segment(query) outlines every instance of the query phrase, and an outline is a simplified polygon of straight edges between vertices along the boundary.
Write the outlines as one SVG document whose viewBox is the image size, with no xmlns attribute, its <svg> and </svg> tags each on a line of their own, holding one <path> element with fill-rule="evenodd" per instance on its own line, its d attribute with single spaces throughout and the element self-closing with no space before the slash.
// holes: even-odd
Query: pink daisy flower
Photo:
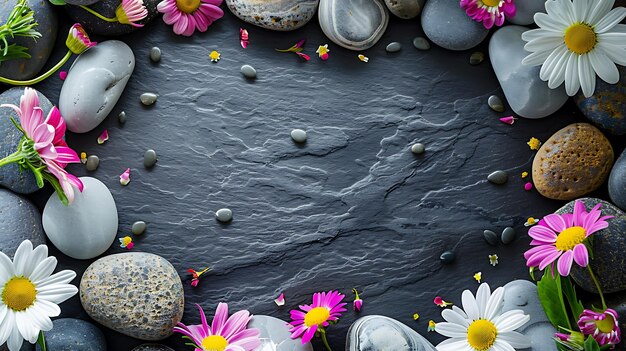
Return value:
<svg viewBox="0 0 626 351">
<path fill-rule="evenodd" d="M 347 304 L 342 302 L 345 296 L 337 291 L 330 291 L 328 292 L 318 292 L 313 295 L 313 303 L 310 305 L 303 305 L 299 306 L 300 310 L 291 310 L 290 313 L 292 321 L 288 324 L 292 325 L 290 331 L 292 333 L 291 338 L 295 339 L 301 336 L 303 345 L 311 341 L 317 331 L 328 326 L 330 321 L 337 321 L 342 312 L 348 311 L 343 307 Z"/>
<path fill-rule="evenodd" d="M 225 303 L 219 303 L 211 326 L 209 326 L 204 312 L 201 307 L 197 305 L 200 312 L 201 324 L 187 326 L 181 323 L 173 329 L 175 332 L 183 334 L 185 339 L 190 340 L 196 351 L 211 351 L 215 350 L 228 351 L 252 351 L 261 345 L 260 332 L 257 328 L 246 328 L 252 317 L 247 310 L 238 311 L 228 318 L 228 305 Z"/>
<path fill-rule="evenodd" d="M 618 315 L 616 311 L 612 309 L 606 309 L 604 312 L 600 313 L 585 309 L 579 319 L 578 324 L 579 328 L 584 335 L 590 335 L 597 341 L 600 346 L 609 345 L 615 345 L 619 343 L 621 339 L 621 332 L 618 321 Z"/>
<path fill-rule="evenodd" d="M 143 5 L 143 0 L 122 0 L 122 1 L 116 10 L 116 16 L 118 21 L 123 24 L 127 24 L 139 28 L 145 25 L 136 23 L 146 18 L 148 14 L 147 8 Z"/>
<path fill-rule="evenodd" d="M 461 0 L 460 5 L 472 19 L 478 22 L 482 22 L 485 28 L 490 29 L 495 25 L 500 27 L 504 22 L 505 16 L 509 18 L 514 17 L 516 13 L 516 8 L 514 4 L 514 0 Z"/>
<path fill-rule="evenodd" d="M 162 19 L 166 24 L 174 26 L 173 30 L 177 35 L 190 36 L 194 33 L 196 29 L 201 32 L 205 32 L 214 21 L 223 17 L 224 13 L 218 6 L 222 4 L 222 0 L 163 0 L 157 6 L 158 11 L 164 14 Z"/>
<path fill-rule="evenodd" d="M 584 268 L 589 264 L 589 254 L 585 242 L 588 237 L 598 231 L 608 227 L 606 220 L 613 216 L 601 216 L 600 208 L 601 204 L 596 205 L 591 211 L 587 212 L 584 204 L 576 200 L 573 214 L 553 214 L 545 216 L 540 222 L 529 230 L 529 236 L 533 239 L 530 244 L 535 247 L 525 252 L 524 256 L 527 261 L 527 267 L 533 267 L 538 266 L 541 271 L 558 260 L 557 266 L 560 276 L 568 276 L 570 272 L 573 262 Z"/>
</svg>

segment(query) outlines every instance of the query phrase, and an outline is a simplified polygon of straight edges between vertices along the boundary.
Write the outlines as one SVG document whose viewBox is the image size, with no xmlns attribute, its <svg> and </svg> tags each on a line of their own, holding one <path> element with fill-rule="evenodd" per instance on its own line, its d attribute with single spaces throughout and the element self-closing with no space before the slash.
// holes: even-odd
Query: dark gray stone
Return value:
<svg viewBox="0 0 626 351">
<path fill-rule="evenodd" d="M 626 211 L 626 151 L 624 151 L 615 163 L 610 174 L 608 182 L 608 189 L 610 197 L 614 204 Z"/>
<path fill-rule="evenodd" d="M 47 350 L 54 351 L 107 351 L 106 341 L 103 332 L 91 323 L 78 319 L 62 318 L 53 321 L 53 329 L 45 333 L 46 344 Z M 40 351 L 39 345 L 37 345 L 35 350 Z"/>
<path fill-rule="evenodd" d="M 443 263 L 448 264 L 453 263 L 456 258 L 456 256 L 454 252 L 452 251 L 446 251 L 441 254 L 440 259 Z"/>
<path fill-rule="evenodd" d="M 496 233 L 490 230 L 484 230 L 483 232 L 483 236 L 486 242 L 491 245 L 494 246 L 498 245 L 499 239 Z"/>
<path fill-rule="evenodd" d="M 420 13 L 424 5 L 425 0 L 384 0 L 391 13 L 402 19 L 411 19 L 417 17 Z"/>
<path fill-rule="evenodd" d="M 491 95 L 488 100 L 488 104 L 491 109 L 497 112 L 504 112 L 505 109 L 504 104 L 501 99 L 497 96 L 495 95 Z"/>
<path fill-rule="evenodd" d="M 608 84 L 598 77 L 597 78 L 595 93 L 590 98 L 586 98 L 581 90 L 574 98 L 578 106 L 585 116 L 596 125 L 614 135 L 626 135 L 626 103 L 623 102 L 626 100 L 626 67 L 617 64 L 620 75 L 620 80 L 615 84 Z"/>
<path fill-rule="evenodd" d="M 102 0 L 66 0 L 65 2 L 68 4 L 75 5 L 92 5 Z"/>
<path fill-rule="evenodd" d="M 147 224 L 143 221 L 136 221 L 138 222 L 134 222 L 131 227 L 131 232 L 135 235 L 140 235 L 144 233 L 147 227 Z"/>
<path fill-rule="evenodd" d="M 398 42 L 390 42 L 386 47 L 386 51 L 389 53 L 394 53 L 398 52 L 402 49 L 402 45 Z"/>
<path fill-rule="evenodd" d="M 501 185 L 505 184 L 508 180 L 508 176 L 507 172 L 501 170 L 497 170 L 488 175 L 487 179 L 490 182 L 497 185 Z"/>
<path fill-rule="evenodd" d="M 516 10 L 516 15 L 511 18 L 507 18 L 508 21 L 514 24 L 523 25 L 529 25 L 534 24 L 534 15 L 539 12 L 546 13 L 545 6 L 545 0 L 525 0 L 515 2 Z"/>
<path fill-rule="evenodd" d="M 469 61 L 471 65 L 477 65 L 483 62 L 485 57 L 484 53 L 480 52 L 475 52 L 470 56 L 470 60 Z"/>
<path fill-rule="evenodd" d="M 513 227 L 506 227 L 503 231 L 501 235 L 501 240 L 503 244 L 508 244 L 512 243 L 515 239 L 516 237 L 516 233 Z"/>
<path fill-rule="evenodd" d="M 240 70 L 241 72 L 244 76 L 245 77 L 249 79 L 254 79 L 257 77 L 257 73 L 255 69 L 252 66 L 248 65 L 243 65 Z"/>
<path fill-rule="evenodd" d="M 412 42 L 414 47 L 419 50 L 428 50 L 431 48 L 430 44 L 425 38 L 421 37 L 415 37 Z"/>
<path fill-rule="evenodd" d="M 86 169 L 89 171 L 94 171 L 98 168 L 100 161 L 97 155 L 89 155 L 87 159 L 86 165 Z"/>
<path fill-rule="evenodd" d="M 148 149 L 144 154 L 144 166 L 148 168 L 152 167 L 156 164 L 158 160 L 157 155 L 155 151 L 151 149 Z"/>
<path fill-rule="evenodd" d="M 131 350 L 133 351 L 174 351 L 173 349 L 167 346 L 159 344 L 143 344 L 141 345 L 136 347 Z"/>
<path fill-rule="evenodd" d="M 435 351 L 435 347 L 422 336 L 407 326 L 393 319 L 387 317 L 376 315 L 372 315 L 360 318 L 353 323 L 348 332 L 348 336 L 346 342 L 346 351 L 376 351 L 383 350 L 406 351 Z"/>
<path fill-rule="evenodd" d="M 21 172 L 17 164 L 11 164 L 0 167 L 0 185 L 10 189 L 15 192 L 23 194 L 33 193 L 39 189 L 34 176 L 31 171 L 25 171 Z M 13 124 L 10 119 L 12 116 L 19 124 L 19 119 L 15 112 L 9 108 L 0 108 L 0 138 L 2 138 L 0 144 L 0 158 L 3 158 L 17 151 L 18 144 L 23 135 Z M 18 106 L 20 105 L 20 99 L 24 92 L 24 88 L 20 87 L 14 87 L 0 94 L 0 104 L 12 104 Z M 40 105 L 46 116 L 52 108 L 52 103 L 40 92 L 38 93 Z"/>
<path fill-rule="evenodd" d="M 124 124 L 126 121 L 127 117 L 125 112 L 123 111 L 119 113 L 118 117 L 118 121 L 122 124 Z"/>
<path fill-rule="evenodd" d="M 15 39 L 7 38 L 9 44 L 17 44 L 29 48 L 28 52 L 32 57 L 29 59 L 16 59 L 3 62 L 0 65 L 0 76 L 11 79 L 18 80 L 27 80 L 35 77 L 43 68 L 51 54 L 57 37 L 58 29 L 58 18 L 53 6 L 48 1 L 36 0 L 28 0 L 27 2 L 34 13 L 34 17 L 38 24 L 35 29 L 42 34 L 41 38 L 35 40 L 30 38 L 20 37 L 16 37 Z M 0 24 L 6 23 L 6 20 L 17 2 L 16 0 L 4 0 L 0 8 Z"/>
<path fill-rule="evenodd" d="M 459 51 L 470 49 L 478 45 L 486 38 L 489 31 L 481 24 L 471 19 L 459 5 L 458 1 L 428 1 L 423 9 L 421 19 L 422 27 L 427 37 L 434 43 L 446 49 Z"/>
<path fill-rule="evenodd" d="M 160 48 L 158 47 L 153 47 L 150 49 L 149 56 L 151 60 L 151 61 L 156 63 L 160 62 L 162 54 Z"/>
<path fill-rule="evenodd" d="M 35 345 L 28 343 L 30 342 L 24 341 L 21 348 L 20 347 L 20 351 L 34 351 L 35 349 Z M 9 350 L 5 342 L 5 344 L 0 345 L 0 351 L 9 351 Z"/>
<path fill-rule="evenodd" d="M 100 19 L 80 7 L 71 5 L 64 8 L 71 19 L 82 24 L 88 34 L 94 34 L 110 36 L 114 36 L 126 34 L 133 32 L 140 29 L 130 25 L 122 24 L 118 22 L 107 22 Z M 115 10 L 121 2 L 120 0 L 102 0 L 89 7 L 104 16 L 110 18 L 115 17 Z M 143 24 L 147 24 L 157 17 L 158 13 L 157 8 L 157 4 L 162 0 L 144 0 L 144 4 L 148 10 L 148 14 L 146 18 L 138 23 Z"/>
<path fill-rule="evenodd" d="M 22 241 L 29 240 L 32 242 L 34 247 L 46 243 L 45 237 L 41 222 L 41 215 L 35 206 L 25 199 L 5 189 L 0 189 L 0 241 L 1 245 L 0 250 L 11 258 L 14 255 L 15 251 Z"/>
</svg>

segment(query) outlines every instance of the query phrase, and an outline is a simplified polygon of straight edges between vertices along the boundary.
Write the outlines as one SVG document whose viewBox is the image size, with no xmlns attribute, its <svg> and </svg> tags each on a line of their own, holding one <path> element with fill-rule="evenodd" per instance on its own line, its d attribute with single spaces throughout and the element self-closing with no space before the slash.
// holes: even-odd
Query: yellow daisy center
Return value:
<svg viewBox="0 0 626 351">
<path fill-rule="evenodd" d="M 194 12 L 199 8 L 201 4 L 201 0 L 176 0 L 176 4 L 178 9 L 183 12 L 189 14 L 193 13 Z"/>
<path fill-rule="evenodd" d="M 202 345 L 203 350 L 208 351 L 221 351 L 225 350 L 228 345 L 228 341 L 223 337 L 218 335 L 210 335 L 212 336 L 208 336 L 202 340 L 201 347 Z"/>
<path fill-rule="evenodd" d="M 6 306 L 14 311 L 22 311 L 33 305 L 36 299 L 37 293 L 35 286 L 30 280 L 24 277 L 13 277 L 6 283 L 2 292 L 2 300 Z"/>
<path fill-rule="evenodd" d="M 557 237 L 555 245 L 558 250 L 562 251 L 566 251 L 571 250 L 577 245 L 583 242 L 586 237 L 586 230 L 582 227 L 576 226 L 565 229 L 561 232 Z"/>
<path fill-rule="evenodd" d="M 566 29 L 564 39 L 566 45 L 570 51 L 580 55 L 590 52 L 595 46 L 597 42 L 597 36 L 593 28 L 589 25 L 585 23 L 575 23 Z"/>
<path fill-rule="evenodd" d="M 482 1 L 485 6 L 492 7 L 498 7 L 500 3 L 500 0 L 482 0 Z"/>
<path fill-rule="evenodd" d="M 319 325 L 327 321 L 330 316 L 330 312 L 327 308 L 321 307 L 317 307 L 310 310 L 305 316 L 304 322 L 307 327 L 310 327 L 315 325 Z"/>
<path fill-rule="evenodd" d="M 470 346 L 474 349 L 478 351 L 485 351 L 491 348 L 494 344 L 496 340 L 497 334 L 497 330 L 494 324 L 488 320 L 480 319 L 473 322 L 468 328 L 467 335 L 467 339 Z"/>
<path fill-rule="evenodd" d="M 609 314 L 605 314 L 606 318 L 602 320 L 599 320 L 595 321 L 596 326 L 600 332 L 605 333 L 610 333 L 612 332 L 615 325 L 615 321 L 613 317 Z"/>
</svg>

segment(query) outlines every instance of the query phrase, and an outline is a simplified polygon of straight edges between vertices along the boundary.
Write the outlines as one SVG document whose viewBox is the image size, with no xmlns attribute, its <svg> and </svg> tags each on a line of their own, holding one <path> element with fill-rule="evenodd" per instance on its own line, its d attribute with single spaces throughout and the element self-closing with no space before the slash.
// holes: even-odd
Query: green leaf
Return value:
<svg viewBox="0 0 626 351">
<path fill-rule="evenodd" d="M 564 295 L 568 303 L 569 308 L 572 313 L 574 320 L 575 325 L 577 320 L 584 310 L 584 307 L 580 300 L 577 297 L 574 285 L 572 283 L 570 277 L 566 278 L 562 278 L 561 283 Z"/>
<path fill-rule="evenodd" d="M 50 3 L 57 6 L 61 6 L 66 5 L 66 2 L 63 0 L 49 0 Z"/>
<path fill-rule="evenodd" d="M 557 329 L 560 327 L 566 327 L 571 329 L 571 325 L 569 319 L 562 296 L 561 291 L 560 275 L 557 272 L 556 278 L 553 278 L 549 269 L 546 269 L 541 280 L 537 284 L 540 301 L 545 312 L 549 320 Z"/>
<path fill-rule="evenodd" d="M 588 336 L 584 344 L 584 350 L 587 351 L 600 351 L 600 347 L 598 343 L 592 336 Z"/>
<path fill-rule="evenodd" d="M 27 59 L 32 57 L 28 52 L 28 48 L 26 47 L 14 44 L 10 44 L 6 49 L 6 54 L 4 50 L 0 51 L 0 64 L 5 61 L 23 58 Z"/>
</svg>

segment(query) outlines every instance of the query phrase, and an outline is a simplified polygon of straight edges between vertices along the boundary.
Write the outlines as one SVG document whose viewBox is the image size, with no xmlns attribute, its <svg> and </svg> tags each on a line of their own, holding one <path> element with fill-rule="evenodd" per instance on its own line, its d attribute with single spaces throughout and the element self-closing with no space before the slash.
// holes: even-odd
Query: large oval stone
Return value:
<svg viewBox="0 0 626 351">
<path fill-rule="evenodd" d="M 407 326 L 393 319 L 387 317 L 376 315 L 369 315 L 371 316 L 362 317 L 355 321 L 349 329 L 346 344 L 346 351 L 374 351 L 383 350 L 406 351 L 435 351 L 435 347 L 422 336 Z"/>
<path fill-rule="evenodd" d="M 534 23 L 534 14 L 541 12 L 546 12 L 545 7 L 545 0 L 525 0 L 521 1 L 515 1 L 516 11 L 516 15 L 512 18 L 507 18 L 508 21 L 514 24 L 521 25 L 530 25 Z"/>
<path fill-rule="evenodd" d="M 425 0 L 384 0 L 387 6 L 391 13 L 400 18 L 405 19 L 411 19 L 417 17 L 420 13 L 425 4 Z"/>
<path fill-rule="evenodd" d="M 30 240 L 35 247 L 46 243 L 45 237 L 41 223 L 40 214 L 37 208 L 27 200 L 4 189 L 0 189 L 0 251 L 12 258 L 17 248 L 25 240 Z"/>
<path fill-rule="evenodd" d="M 446 49 L 453 50 L 466 50 L 474 47 L 481 43 L 487 36 L 489 32 L 482 24 L 471 19 L 459 5 L 458 1 L 446 1 L 428 1 L 424 7 L 421 17 L 421 21 L 424 32 L 432 42 Z"/>
<path fill-rule="evenodd" d="M 589 193 L 600 187 L 608 177 L 614 158 L 612 146 L 603 134 L 595 127 L 586 123 L 576 123 L 565 127 L 557 132 L 544 143 L 535 156 L 532 167 L 533 181 L 538 192 L 548 198 L 558 200 L 571 200 Z"/>
<path fill-rule="evenodd" d="M 594 198 L 583 198 L 578 200 L 583 202 L 588 211 L 600 202 L 602 205 L 600 209 L 603 216 L 613 216 L 614 218 L 608 219 L 609 226 L 606 228 L 594 233 L 590 238 L 592 244 L 594 256 L 590 261 L 590 265 L 601 286 L 603 293 L 607 294 L 624 290 L 626 290 L 626 260 L 624 260 L 624 252 L 626 252 L 626 213 L 606 201 Z M 597 292 L 595 285 L 586 268 L 584 269 L 573 263 L 570 275 L 578 285 L 588 292 Z M 557 214 L 572 213 L 575 201 L 572 201 L 556 211 Z"/>
<path fill-rule="evenodd" d="M 24 194 L 33 193 L 39 189 L 34 176 L 31 171 L 20 171 L 18 164 L 10 164 L 0 167 L 0 186 L 3 186 L 17 193 Z M 19 124 L 19 119 L 16 113 L 10 108 L 0 108 L 0 159 L 5 157 L 17 151 L 18 144 L 23 135 L 13 124 L 10 119 L 12 116 Z M 24 87 L 14 87 L 0 94 L 0 104 L 12 104 L 18 106 L 20 105 L 20 99 L 24 92 Z M 50 101 L 42 94 L 38 91 L 40 106 L 43 110 L 46 116 L 52 108 Z"/>
<path fill-rule="evenodd" d="M 81 8 L 77 6 L 64 6 L 69 17 L 74 21 L 82 24 L 87 32 L 87 33 L 108 36 L 116 36 L 130 33 L 140 29 L 140 28 L 116 22 L 107 22 L 100 19 Z M 96 2 L 88 7 L 105 16 L 111 18 L 115 17 L 115 11 L 122 0 L 102 0 Z M 148 11 L 147 17 L 138 23 L 143 24 L 147 24 L 156 18 L 159 14 L 157 6 L 161 0 L 142 0 Z M 84 0 L 70 0 L 68 3 L 72 2 L 77 4 Z M 91 2 L 94 0 L 86 0 Z"/>
<path fill-rule="evenodd" d="M 621 208 L 622 210 L 626 210 L 626 149 L 618 159 L 615 163 L 609 177 L 608 185 L 608 189 L 610 197 L 614 204 Z"/>
<path fill-rule="evenodd" d="M 521 61 L 530 53 L 523 48 L 526 42 L 521 39 L 521 34 L 528 29 L 520 26 L 510 25 L 499 29 L 493 34 L 489 44 L 489 55 L 494 70 L 510 106 L 515 113 L 522 117 L 533 119 L 546 117 L 554 113 L 564 105 L 568 98 L 563 86 L 556 89 L 550 89 L 547 83 L 539 78 L 540 66 L 524 66 Z"/>
<path fill-rule="evenodd" d="M 90 323 L 79 319 L 65 318 L 53 320 L 53 329 L 45 333 L 45 337 L 47 350 L 56 351 L 107 351 L 106 340 L 104 334 L 97 327 Z M 38 344 L 35 350 L 40 351 L 41 349 Z"/>
<path fill-rule="evenodd" d="M 579 108 L 588 119 L 596 125 L 612 134 L 619 135 L 626 135 L 626 67 L 617 65 L 620 75 L 620 81 L 615 84 L 609 84 L 597 77 L 596 89 L 594 93 L 591 97 L 587 98 L 580 92 L 576 95 L 575 100 Z"/>
<path fill-rule="evenodd" d="M 76 60 L 69 71 L 60 93 L 59 102 L 59 109 L 67 124 L 69 130 L 76 133 L 85 133 L 97 127 L 109 114 L 119 99 L 135 67 L 135 57 L 130 47 L 121 41 L 112 40 L 103 42 L 81 54 Z"/>
<path fill-rule="evenodd" d="M 89 177 L 79 177 L 85 186 L 82 193 L 75 188 L 75 198 L 73 203 L 68 206 L 63 205 L 55 192 L 50 197 L 43 211 L 43 228 L 50 241 L 62 252 L 66 255 L 76 259 L 92 259 L 104 253 L 112 244 L 116 237 L 118 226 L 118 216 L 115 202 L 108 188 L 97 179 Z"/>
<path fill-rule="evenodd" d="M 15 80 L 27 80 L 35 77 L 42 69 L 50 56 L 57 38 L 58 28 L 58 19 L 55 11 L 49 1 L 35 0 L 28 0 L 28 5 L 34 13 L 34 18 L 38 24 L 35 28 L 43 36 L 35 40 L 31 38 L 21 37 L 11 38 L 7 35 L 8 43 L 20 45 L 28 48 L 28 53 L 32 57 L 28 59 L 16 59 L 5 61 L 0 64 L 0 76 Z M 4 24 L 18 0 L 3 0 L 0 9 L 0 24 Z"/>
<path fill-rule="evenodd" d="M 323 31 L 328 38 L 338 45 L 351 50 L 359 51 L 367 49 L 375 45 L 385 32 L 389 21 L 389 13 L 384 3 L 380 0 L 320 0 L 319 13 L 319 19 L 320 25 Z"/>
<path fill-rule="evenodd" d="M 290 31 L 302 27 L 312 19 L 317 10 L 319 0 L 225 0 L 229 10 L 239 18 L 244 21 L 263 28 L 280 31 Z"/>
<path fill-rule="evenodd" d="M 274 317 L 262 315 L 254 315 L 249 324 L 248 325 L 249 328 L 258 328 L 260 332 L 261 345 L 256 350 L 289 351 L 313 351 L 313 348 L 310 342 L 303 344 L 300 339 L 291 339 L 291 334 L 288 327 L 287 322 Z"/>
<path fill-rule="evenodd" d="M 83 275 L 80 285 L 80 297 L 82 305 L 91 318 L 105 326 L 126 335 L 142 340 L 152 341 L 165 339 L 172 334 L 172 329 L 182 318 L 184 310 L 184 293 L 182 283 L 178 274 L 172 265 L 162 257 L 148 253 L 121 253 L 101 258 L 89 266 Z"/>
</svg>

